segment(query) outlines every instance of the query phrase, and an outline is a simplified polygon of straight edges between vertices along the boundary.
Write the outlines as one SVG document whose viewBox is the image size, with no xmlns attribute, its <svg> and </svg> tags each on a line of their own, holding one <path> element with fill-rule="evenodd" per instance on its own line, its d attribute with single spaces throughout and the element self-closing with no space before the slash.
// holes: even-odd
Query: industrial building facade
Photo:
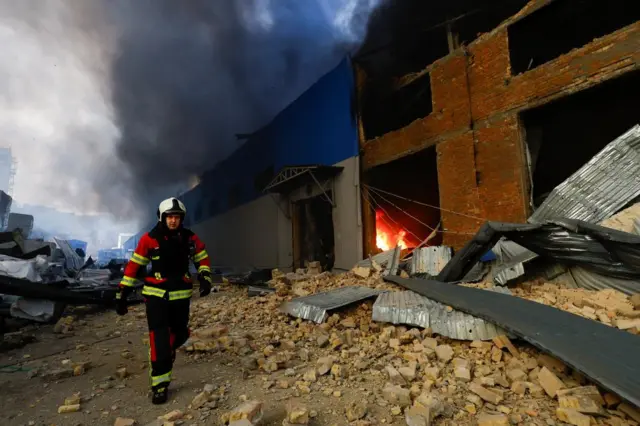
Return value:
<svg viewBox="0 0 640 426">
<path fill-rule="evenodd" d="M 639 122 L 637 100 L 640 93 L 640 28 L 638 2 L 623 2 L 616 12 L 578 14 L 568 0 L 531 0 L 522 10 L 466 45 L 459 45 L 457 35 L 448 31 L 448 54 L 420 71 L 394 79 L 395 95 L 382 101 L 375 98 L 377 82 L 368 79 L 364 69 L 346 59 L 249 140 L 229 158 L 203 177 L 200 184 L 182 197 L 190 211 L 186 222 L 205 240 L 214 264 L 220 267 L 289 269 L 303 266 L 306 260 L 320 260 L 326 268 L 347 269 L 365 256 L 400 242 L 413 247 L 430 236 L 429 244 L 464 245 L 485 220 L 524 222 L 549 192 L 614 139 Z M 138 235 L 124 244 L 129 250 L 136 244 Z M 567 30 L 567 21 L 576 23 Z"/>
<path fill-rule="evenodd" d="M 200 184 L 182 196 L 188 210 L 186 222 L 204 241 L 215 266 L 235 269 L 304 267 L 305 261 L 318 260 L 327 268 L 349 269 L 362 255 L 362 234 L 360 206 L 358 144 L 354 100 L 354 74 L 349 60 L 345 59 L 276 117 L 271 123 L 253 135 L 230 157 L 202 176 Z M 134 248 L 140 234 L 125 242 L 125 251 Z"/>
<path fill-rule="evenodd" d="M 523 223 L 545 195 L 589 160 L 608 143 L 640 122 L 636 100 L 640 94 L 640 27 L 638 2 L 618 2 L 604 14 L 593 8 L 582 14 L 572 1 L 534 0 L 490 32 L 482 35 L 467 46 L 453 47 L 449 55 L 436 61 L 421 72 L 406 76 L 397 82 L 398 92 L 410 88 L 414 92 L 421 90 L 426 94 L 415 107 L 416 116 L 411 122 L 399 127 L 391 123 L 381 132 L 381 113 L 376 113 L 373 130 L 365 109 L 362 114 L 360 142 L 364 193 L 370 192 L 367 185 L 422 202 L 420 209 L 410 214 L 433 229 L 440 224 L 442 242 L 455 247 L 463 245 L 485 220 Z M 365 252 L 375 251 L 376 243 L 376 208 L 367 208 L 374 197 L 364 198 Z M 394 219 L 407 228 L 415 221 L 401 214 Z M 365 77 L 360 72 L 358 85 L 366 95 L 368 90 Z M 422 232 L 414 232 L 421 237 L 428 237 L 429 230 L 423 227 Z M 391 112 L 399 106 L 391 104 L 386 111 Z"/>
</svg>

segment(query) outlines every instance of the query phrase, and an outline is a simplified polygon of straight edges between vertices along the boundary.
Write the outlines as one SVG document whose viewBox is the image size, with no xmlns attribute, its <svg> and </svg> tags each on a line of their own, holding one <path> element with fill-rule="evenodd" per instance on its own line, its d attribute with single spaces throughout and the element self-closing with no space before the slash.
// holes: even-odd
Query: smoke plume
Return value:
<svg viewBox="0 0 640 426">
<path fill-rule="evenodd" d="M 126 2 L 116 9 L 121 32 L 112 69 L 112 100 L 121 134 L 117 147 L 118 157 L 130 170 L 135 195 L 142 201 L 155 201 L 164 189 L 212 167 L 240 146 L 233 134 L 250 132 L 264 125 L 346 55 L 356 49 L 364 37 L 367 18 L 376 3 L 372 0 L 358 1 L 317 0 L 313 1 L 285 0 L 249 0 L 229 2 L 210 0 L 181 1 L 159 0 Z"/>
<path fill-rule="evenodd" d="M 10 145 L 18 163 L 13 197 L 22 204 L 41 205 L 79 214 L 110 213 L 113 226 L 124 232 L 126 223 L 137 227 L 153 212 L 149 205 L 188 186 L 188 180 L 212 167 L 240 146 L 234 134 L 252 132 L 264 125 L 346 55 L 356 50 L 363 40 L 369 15 L 381 0 L 189 0 L 106 0 L 80 1 L 48 0 L 0 0 L 0 146 Z"/>
</svg>

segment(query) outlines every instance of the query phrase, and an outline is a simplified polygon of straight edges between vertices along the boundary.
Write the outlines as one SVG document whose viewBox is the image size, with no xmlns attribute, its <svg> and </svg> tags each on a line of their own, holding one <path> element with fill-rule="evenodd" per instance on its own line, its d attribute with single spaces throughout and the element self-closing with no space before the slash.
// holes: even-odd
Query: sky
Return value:
<svg viewBox="0 0 640 426">
<path fill-rule="evenodd" d="M 248 133 L 264 125 L 348 54 L 355 52 L 364 39 L 369 16 L 382 0 L 236 0 L 228 3 L 215 0 L 101 0 L 83 1 L 61 0 L 0 0 L 0 146 L 10 145 L 17 163 L 13 197 L 21 204 L 46 206 L 78 215 L 100 215 L 99 227 L 124 232 L 135 230 L 149 217 L 150 208 L 168 195 L 185 188 L 190 179 L 215 165 L 239 147 L 234 133 Z M 39 218 L 35 225 L 56 228 L 55 219 Z"/>
</svg>

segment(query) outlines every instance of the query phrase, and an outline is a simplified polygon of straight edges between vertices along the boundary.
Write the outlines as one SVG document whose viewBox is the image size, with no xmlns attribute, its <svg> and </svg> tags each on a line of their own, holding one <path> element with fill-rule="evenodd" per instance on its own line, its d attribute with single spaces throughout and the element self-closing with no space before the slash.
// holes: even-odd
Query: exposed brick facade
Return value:
<svg viewBox="0 0 640 426">
<path fill-rule="evenodd" d="M 490 33 L 484 35 L 471 44 L 465 51 L 461 49 L 429 66 L 433 100 L 433 113 L 401 129 L 365 143 L 363 147 L 362 164 L 364 170 L 396 159 L 436 144 L 438 156 L 438 173 L 443 226 L 447 231 L 443 243 L 458 247 L 465 243 L 482 222 L 473 217 L 491 220 L 524 222 L 529 214 L 529 187 L 525 158 L 524 133 L 519 122 L 519 113 L 577 91 L 585 89 L 626 72 L 640 69 L 640 22 L 630 25 L 527 72 L 512 77 L 508 45 L 508 25 L 536 7 L 529 7 Z M 452 214 L 452 210 L 468 216 Z"/>
</svg>

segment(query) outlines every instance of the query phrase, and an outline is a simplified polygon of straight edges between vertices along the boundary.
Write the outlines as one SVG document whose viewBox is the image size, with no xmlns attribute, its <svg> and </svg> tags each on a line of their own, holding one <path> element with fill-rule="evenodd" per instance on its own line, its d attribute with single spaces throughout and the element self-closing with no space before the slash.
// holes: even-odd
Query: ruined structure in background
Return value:
<svg viewBox="0 0 640 426">
<path fill-rule="evenodd" d="M 640 6 L 635 2 L 616 1 L 606 14 L 601 14 L 601 3 L 581 0 L 579 7 L 567 0 L 531 0 L 518 12 L 489 28 L 490 18 L 469 13 L 430 30 L 433 35 L 447 33 L 449 51 L 444 37 L 439 43 L 422 44 L 420 54 L 433 59 L 426 66 L 400 69 L 394 74 L 378 76 L 365 60 L 358 68 L 360 147 L 364 188 L 363 209 L 365 228 L 365 252 L 375 251 L 380 208 L 393 213 L 384 218 L 385 223 L 394 220 L 423 238 L 440 222 L 444 244 L 460 248 L 486 220 L 524 223 L 554 188 L 576 171 L 613 140 L 638 124 L 636 100 L 640 91 L 638 48 L 640 44 Z M 422 224 L 392 206 L 391 202 L 420 220 Z M 507 13 L 505 6 L 496 3 L 497 12 Z M 480 31 L 486 32 L 476 39 L 475 34 Z"/>
</svg>

